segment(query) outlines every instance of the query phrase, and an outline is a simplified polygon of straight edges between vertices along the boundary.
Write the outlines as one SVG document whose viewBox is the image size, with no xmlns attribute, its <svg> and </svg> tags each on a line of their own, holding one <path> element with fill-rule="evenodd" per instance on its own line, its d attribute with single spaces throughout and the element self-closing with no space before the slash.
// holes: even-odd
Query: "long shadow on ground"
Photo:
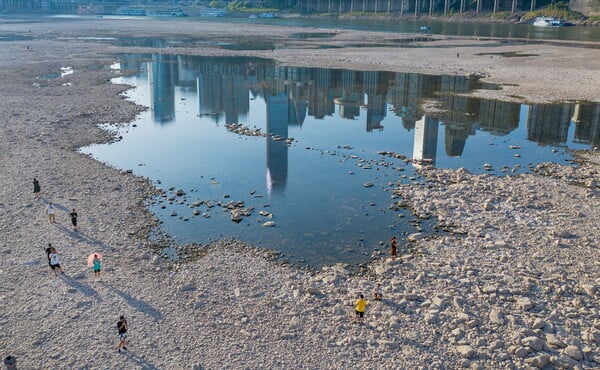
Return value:
<svg viewBox="0 0 600 370">
<path fill-rule="evenodd" d="M 142 300 L 133 297 L 124 291 L 120 290 L 109 284 L 102 282 L 103 285 L 111 290 L 120 297 L 128 304 L 141 312 L 153 317 L 158 320 L 162 320 L 162 316 L 161 312 Z"/>
</svg>

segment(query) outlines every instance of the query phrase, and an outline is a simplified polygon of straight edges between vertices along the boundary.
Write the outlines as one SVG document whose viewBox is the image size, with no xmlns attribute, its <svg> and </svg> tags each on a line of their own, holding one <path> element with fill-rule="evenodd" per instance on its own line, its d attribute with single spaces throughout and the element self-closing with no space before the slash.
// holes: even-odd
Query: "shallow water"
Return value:
<svg viewBox="0 0 600 370">
<path fill-rule="evenodd" d="M 99 160 L 149 178 L 166 192 L 166 197 L 157 197 L 150 206 L 163 223 L 163 228 L 181 243 L 194 242 L 203 243 L 229 236 L 281 252 L 293 262 L 305 262 L 312 266 L 342 262 L 354 264 L 364 262 L 376 250 L 387 251 L 387 244 L 392 235 L 398 235 L 402 247 L 406 235 L 417 231 L 436 232 L 426 220 L 414 220 L 406 209 L 392 206 L 402 199 L 392 199 L 393 184 L 425 181 L 414 172 L 415 166 L 409 159 L 443 168 L 467 168 L 470 172 L 501 175 L 528 172 L 531 166 L 547 161 L 569 163 L 568 148 L 583 149 L 600 146 L 600 103 L 532 105 L 471 98 L 459 95 L 480 88 L 497 88 L 466 77 L 280 66 L 270 60 L 250 58 L 221 58 L 157 55 L 123 55 L 117 65 L 130 76 L 117 78 L 113 82 L 136 85 L 127 95 L 134 101 L 151 108 L 139 116 L 132 127 L 121 130 L 122 140 L 109 145 L 98 145 L 81 149 Z M 238 223 L 232 222 L 226 205 L 231 202 L 243 202 L 244 207 L 254 207 L 253 213 Z M 232 132 L 227 126 L 238 123 L 271 136 L 251 136 Z M 184 190 L 185 196 L 175 196 L 176 189 Z M 276 223 L 271 228 L 262 225 L 269 221 Z"/>
</svg>

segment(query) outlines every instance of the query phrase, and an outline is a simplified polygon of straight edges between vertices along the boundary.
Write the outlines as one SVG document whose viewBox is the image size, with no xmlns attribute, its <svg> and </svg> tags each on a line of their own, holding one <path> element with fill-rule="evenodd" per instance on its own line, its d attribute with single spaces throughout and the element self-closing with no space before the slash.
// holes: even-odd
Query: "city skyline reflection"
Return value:
<svg viewBox="0 0 600 370">
<path fill-rule="evenodd" d="M 465 76 L 442 76 L 405 73 L 283 66 L 265 59 L 126 54 L 118 62 L 124 75 L 114 81 L 137 86 L 126 94 L 135 102 L 150 107 L 136 121 L 137 125 L 123 133 L 123 140 L 109 145 L 90 148 L 89 152 L 100 160 L 149 178 L 159 186 L 185 190 L 187 194 L 181 201 L 157 202 L 149 207 L 163 222 L 163 228 L 180 242 L 206 242 L 224 237 L 234 237 L 261 246 L 278 250 L 294 261 L 316 266 L 337 262 L 360 263 L 395 234 L 401 239 L 414 231 L 432 232 L 426 221 L 415 226 L 407 210 L 389 210 L 393 184 L 422 180 L 412 166 L 425 164 L 443 168 L 465 168 L 474 173 L 523 173 L 536 163 L 547 161 L 563 162 L 569 160 L 567 148 L 586 149 L 600 146 L 600 107 L 598 103 L 527 104 L 479 99 L 466 95 L 475 89 L 499 88 Z M 223 203 L 225 198 L 240 201 L 256 211 L 240 223 L 231 223 L 228 211 L 216 211 L 217 207 L 201 210 L 205 217 L 192 216 L 192 202 Z M 240 124 L 255 132 L 268 133 L 268 137 L 244 135 L 227 130 L 229 124 Z M 269 228 L 261 226 L 266 220 L 257 214 L 259 210 L 268 210 L 277 226 Z"/>
</svg>

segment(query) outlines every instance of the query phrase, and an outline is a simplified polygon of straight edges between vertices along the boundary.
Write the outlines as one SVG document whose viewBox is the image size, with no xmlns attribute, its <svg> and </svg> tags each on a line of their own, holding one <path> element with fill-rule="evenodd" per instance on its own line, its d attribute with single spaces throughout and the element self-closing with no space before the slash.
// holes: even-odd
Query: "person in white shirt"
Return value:
<svg viewBox="0 0 600 370">
<path fill-rule="evenodd" d="M 53 224 L 54 222 L 55 224 L 55 217 L 56 211 L 52 203 L 53 202 L 49 202 L 47 206 L 47 211 L 49 222 Z"/>
<path fill-rule="evenodd" d="M 55 250 L 53 250 L 50 254 L 49 256 L 50 260 L 50 266 L 55 275 L 58 275 L 56 269 L 59 269 L 64 275 L 64 270 L 60 264 L 60 253 Z"/>
</svg>

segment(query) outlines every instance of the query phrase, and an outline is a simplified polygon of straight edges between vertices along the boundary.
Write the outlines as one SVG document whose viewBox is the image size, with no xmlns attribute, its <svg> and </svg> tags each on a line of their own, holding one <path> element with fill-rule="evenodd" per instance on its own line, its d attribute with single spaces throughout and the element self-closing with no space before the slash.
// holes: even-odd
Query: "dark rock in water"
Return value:
<svg viewBox="0 0 600 370">
<path fill-rule="evenodd" d="M 241 222 L 243 218 L 241 213 L 239 211 L 235 210 L 230 213 L 230 217 L 232 221 L 237 223 Z"/>
<path fill-rule="evenodd" d="M 178 189 L 176 192 L 176 196 L 181 196 L 185 195 L 185 193 L 183 189 Z"/>
</svg>

